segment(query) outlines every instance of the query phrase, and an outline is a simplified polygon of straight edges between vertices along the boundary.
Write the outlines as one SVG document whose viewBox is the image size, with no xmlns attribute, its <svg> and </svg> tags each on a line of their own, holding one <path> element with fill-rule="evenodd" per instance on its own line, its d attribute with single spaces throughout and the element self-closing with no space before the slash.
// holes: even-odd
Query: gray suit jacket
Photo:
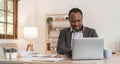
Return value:
<svg viewBox="0 0 120 64">
<path fill-rule="evenodd" d="M 70 31 L 70 27 L 68 28 L 62 29 L 60 32 L 57 45 L 57 51 L 59 54 L 63 54 L 70 55 L 70 57 L 72 53 L 71 46 L 71 42 L 72 32 Z M 84 28 L 83 33 L 83 37 L 98 37 L 98 36 L 95 30 L 91 28 L 85 27 Z"/>
</svg>

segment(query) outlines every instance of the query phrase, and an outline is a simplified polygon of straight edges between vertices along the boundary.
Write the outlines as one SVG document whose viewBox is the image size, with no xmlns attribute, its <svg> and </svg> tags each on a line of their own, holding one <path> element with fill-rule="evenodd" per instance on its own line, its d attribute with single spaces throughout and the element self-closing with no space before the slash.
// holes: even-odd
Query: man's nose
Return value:
<svg viewBox="0 0 120 64">
<path fill-rule="evenodd" d="M 76 20 L 75 25 L 79 25 L 79 24 Z"/>
</svg>

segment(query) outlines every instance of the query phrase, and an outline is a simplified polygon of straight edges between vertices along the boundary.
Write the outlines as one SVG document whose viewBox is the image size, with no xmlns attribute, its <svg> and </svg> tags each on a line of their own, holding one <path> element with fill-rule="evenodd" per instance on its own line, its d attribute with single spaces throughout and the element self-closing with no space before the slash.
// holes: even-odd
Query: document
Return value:
<svg viewBox="0 0 120 64">
<path fill-rule="evenodd" d="M 30 57 L 28 58 L 21 58 L 18 60 L 27 61 L 48 61 L 53 62 L 57 61 L 64 60 L 64 58 L 51 58 L 39 57 Z"/>
<path fill-rule="evenodd" d="M 58 55 L 52 55 L 44 54 L 40 54 L 29 52 L 20 52 L 22 58 L 21 58 L 17 60 L 28 61 L 54 61 L 52 62 L 57 61 L 59 61 L 64 59 L 65 58 L 60 58 L 56 56 Z"/>
<path fill-rule="evenodd" d="M 52 61 L 50 62 L 54 61 L 52 62 L 56 61 L 59 61 L 65 59 L 63 58 L 45 58 L 41 60 L 46 61 Z"/>
</svg>

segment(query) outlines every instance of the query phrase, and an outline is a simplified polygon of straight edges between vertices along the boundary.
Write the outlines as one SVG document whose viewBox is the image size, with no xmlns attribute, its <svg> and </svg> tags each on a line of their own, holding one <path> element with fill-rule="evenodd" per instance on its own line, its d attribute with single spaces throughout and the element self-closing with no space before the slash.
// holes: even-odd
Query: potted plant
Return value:
<svg viewBox="0 0 120 64">
<path fill-rule="evenodd" d="M 11 48 L 11 59 L 17 59 L 17 49 L 15 48 Z"/>
<path fill-rule="evenodd" d="M 53 18 L 52 17 L 48 17 L 46 21 L 48 26 L 48 34 L 50 34 L 51 29 L 52 31 L 52 26 Z"/>
<path fill-rule="evenodd" d="M 5 55 L 6 59 L 10 59 L 10 54 L 11 50 L 8 48 L 6 48 L 5 51 Z"/>
</svg>

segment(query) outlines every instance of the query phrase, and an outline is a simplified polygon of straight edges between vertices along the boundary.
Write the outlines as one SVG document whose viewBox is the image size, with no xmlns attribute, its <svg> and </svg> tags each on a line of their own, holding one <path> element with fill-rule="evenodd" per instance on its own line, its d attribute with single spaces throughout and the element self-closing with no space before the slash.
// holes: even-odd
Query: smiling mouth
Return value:
<svg viewBox="0 0 120 64">
<path fill-rule="evenodd" d="M 79 30 L 83 29 L 82 28 L 82 26 L 73 26 L 73 29 L 78 31 Z"/>
<path fill-rule="evenodd" d="M 74 30 L 80 30 L 80 28 L 81 27 L 78 26 L 74 27 Z"/>
</svg>

